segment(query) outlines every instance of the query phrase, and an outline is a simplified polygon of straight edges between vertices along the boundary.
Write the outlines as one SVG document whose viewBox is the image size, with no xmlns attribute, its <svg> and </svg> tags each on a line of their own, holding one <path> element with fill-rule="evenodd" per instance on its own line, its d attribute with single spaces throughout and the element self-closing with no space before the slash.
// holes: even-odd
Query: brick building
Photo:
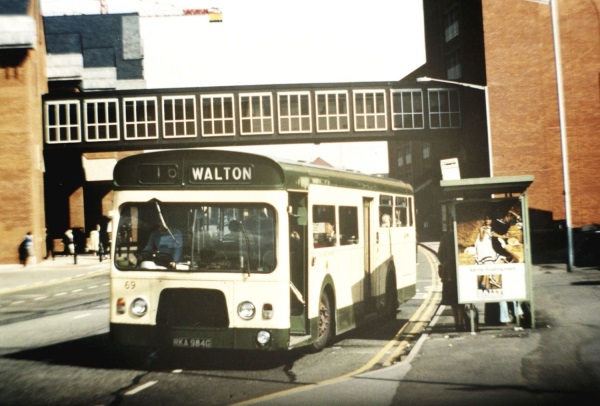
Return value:
<svg viewBox="0 0 600 406">
<path fill-rule="evenodd" d="M 596 1 L 562 0 L 552 2 L 541 0 L 472 1 L 468 0 L 449 0 L 445 1 L 424 1 L 427 48 L 427 64 L 418 74 L 465 83 L 488 85 L 491 147 L 491 171 L 494 176 L 532 174 L 536 178 L 528 191 L 532 227 L 537 231 L 562 228 L 566 218 L 559 109 L 553 27 L 559 26 L 560 34 L 557 38 L 562 55 L 565 131 L 568 148 L 568 176 L 570 180 L 571 224 L 573 228 L 600 223 L 599 203 L 600 183 L 595 179 L 600 163 L 597 153 L 600 118 L 600 23 L 598 19 L 600 4 Z M 459 86 L 461 94 L 462 132 L 455 137 L 442 139 L 431 129 L 425 138 L 390 144 L 390 168 L 393 175 L 413 181 L 417 191 L 416 204 L 422 219 L 432 219 L 435 230 L 428 230 L 420 223 L 420 234 L 435 236 L 440 221 L 439 204 L 440 159 L 452 156 L 459 158 L 463 178 L 488 176 L 490 170 L 483 168 L 476 155 L 488 157 L 485 126 L 476 124 L 485 114 L 484 92 Z M 552 6 L 557 6 L 557 20 L 553 23 Z M 406 165 L 407 150 L 411 153 L 411 165 Z M 533 232 L 533 244 L 543 233 Z"/>
<path fill-rule="evenodd" d="M 41 95 L 47 92 L 46 67 L 46 50 L 41 17 L 37 0 L 29 1 L 0 1 L 0 135 L 2 142 L 0 153 L 0 263 L 18 263 L 17 247 L 28 231 L 33 233 L 36 256 L 38 260 L 45 255 L 44 169 L 43 159 Z"/>
<path fill-rule="evenodd" d="M 46 256 L 45 241 L 46 228 L 56 231 L 50 237 L 60 239 L 67 227 L 79 230 L 93 229 L 98 222 L 107 223 L 102 214 L 111 210 L 111 181 L 86 182 L 82 161 L 101 159 L 118 159 L 119 152 L 83 155 L 78 151 L 65 150 L 50 157 L 44 150 L 42 96 L 50 92 L 80 92 L 113 89 L 145 88 L 143 73 L 143 52 L 139 30 L 139 14 L 59 16 L 42 18 L 38 0 L 0 1 L 0 135 L 3 145 L 0 152 L 0 263 L 18 263 L 17 247 L 28 231 L 33 233 L 37 261 Z"/>
<path fill-rule="evenodd" d="M 494 175 L 499 176 L 525 173 L 535 175 L 535 180 L 529 190 L 529 202 L 532 209 L 549 213 L 553 221 L 566 219 L 559 119 L 556 67 L 554 51 L 551 5 L 543 1 L 514 0 L 501 2 L 484 0 L 482 9 L 486 57 L 486 72 L 490 98 L 491 126 Z M 557 2 L 560 32 L 559 44 L 562 55 L 562 69 L 564 80 L 566 138 L 568 146 L 568 165 L 573 228 L 600 222 L 600 184 L 596 179 L 600 164 L 597 152 L 600 120 L 600 23 L 598 16 L 600 4 L 596 1 L 562 0 Z"/>
</svg>

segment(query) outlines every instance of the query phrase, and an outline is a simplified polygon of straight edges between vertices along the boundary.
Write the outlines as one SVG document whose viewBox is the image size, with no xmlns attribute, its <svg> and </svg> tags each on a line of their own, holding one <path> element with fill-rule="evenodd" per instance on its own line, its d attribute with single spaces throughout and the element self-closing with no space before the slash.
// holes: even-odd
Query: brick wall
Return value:
<svg viewBox="0 0 600 406">
<path fill-rule="evenodd" d="M 47 91 L 47 83 L 45 69 L 45 49 L 42 23 L 37 0 L 30 3 L 30 15 L 35 15 L 38 32 L 38 41 L 36 49 L 6 49 L 1 51 L 0 64 L 0 139 L 2 143 L 0 150 L 0 219 L 0 263 L 18 263 L 17 247 L 29 230 L 33 233 L 37 260 L 42 259 L 45 251 L 45 221 L 43 191 L 42 120 L 41 95 Z"/>
<path fill-rule="evenodd" d="M 555 63 L 550 5 L 519 0 L 482 0 L 486 57 L 486 70 L 489 90 L 494 171 L 494 176 L 530 174 L 536 177 L 529 191 L 529 204 L 531 209 L 551 212 L 555 221 L 565 219 L 565 201 L 564 197 L 561 140 L 559 121 Z M 599 86 L 600 52 L 599 22 L 593 4 L 576 0 L 562 0 L 559 5 L 567 132 L 573 227 L 600 222 L 599 206 L 600 184 L 596 179 L 600 164 L 597 151 L 600 120 L 600 90 Z"/>
</svg>

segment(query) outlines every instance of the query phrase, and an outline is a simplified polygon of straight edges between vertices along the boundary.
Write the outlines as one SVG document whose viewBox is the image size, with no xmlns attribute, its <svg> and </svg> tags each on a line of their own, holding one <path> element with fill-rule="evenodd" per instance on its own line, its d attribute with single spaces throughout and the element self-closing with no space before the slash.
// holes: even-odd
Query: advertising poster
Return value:
<svg viewBox="0 0 600 406">
<path fill-rule="evenodd" d="M 476 201 L 457 202 L 455 208 L 456 223 L 458 296 L 460 303 L 515 301 L 527 300 L 527 285 L 524 242 L 523 240 L 522 205 L 519 198 L 507 198 Z"/>
</svg>

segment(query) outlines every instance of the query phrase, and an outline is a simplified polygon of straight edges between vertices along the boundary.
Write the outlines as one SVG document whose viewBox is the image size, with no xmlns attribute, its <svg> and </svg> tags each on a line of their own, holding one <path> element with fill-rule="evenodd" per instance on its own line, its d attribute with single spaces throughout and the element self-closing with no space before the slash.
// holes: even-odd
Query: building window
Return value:
<svg viewBox="0 0 600 406">
<path fill-rule="evenodd" d="M 459 94 L 458 90 L 454 89 L 428 89 L 429 109 L 429 124 L 431 129 L 460 128 L 461 124 Z"/>
<path fill-rule="evenodd" d="M 361 131 L 386 130 L 387 126 L 386 99 L 384 90 L 361 90 L 359 91 L 354 91 L 354 109 L 355 131 Z"/>
<path fill-rule="evenodd" d="M 448 42 L 459 35 L 459 20 L 458 11 L 455 9 L 451 10 L 445 14 L 444 31 L 445 37 L 445 41 Z"/>
<path fill-rule="evenodd" d="M 431 145 L 430 142 L 426 141 L 424 141 L 422 147 L 422 154 L 423 160 L 426 160 L 430 158 L 431 149 Z"/>
<path fill-rule="evenodd" d="M 240 112 L 240 118 L 241 134 L 273 134 L 273 119 L 272 96 L 270 93 L 261 93 L 259 94 L 242 94 L 239 96 Z"/>
<path fill-rule="evenodd" d="M 405 161 L 406 165 L 408 165 L 412 164 L 412 144 L 413 143 L 409 142 L 405 145 L 404 156 L 405 154 Z"/>
<path fill-rule="evenodd" d="M 45 107 L 46 131 L 46 142 L 49 144 L 66 143 L 81 142 L 80 117 L 80 105 L 78 101 L 61 101 L 59 102 L 46 102 Z"/>
<path fill-rule="evenodd" d="M 118 99 L 111 99 L 109 100 L 88 100 L 84 101 L 86 141 L 92 142 L 105 141 L 114 141 L 119 140 L 120 136 L 119 131 L 119 120 Z"/>
<path fill-rule="evenodd" d="M 324 91 L 320 92 L 315 92 L 317 115 L 317 132 L 349 131 L 349 125 L 348 92 L 344 91 L 331 92 Z"/>
<path fill-rule="evenodd" d="M 425 141 L 422 145 L 422 156 L 423 168 L 427 169 L 432 167 L 431 150 L 431 144 L 429 141 Z"/>
<path fill-rule="evenodd" d="M 462 67 L 460 55 L 459 51 L 456 51 L 447 56 L 446 60 L 447 76 L 448 79 L 453 80 L 460 79 L 462 76 Z"/>
<path fill-rule="evenodd" d="M 172 138 L 193 137 L 197 136 L 196 109 L 196 98 L 193 96 L 166 96 L 162 98 L 163 130 L 163 136 L 166 138 Z"/>
<path fill-rule="evenodd" d="M 202 108 L 202 130 L 204 136 L 226 136 L 235 134 L 234 111 L 234 96 L 231 94 L 224 94 L 222 95 L 211 95 L 201 96 Z"/>
<path fill-rule="evenodd" d="M 310 132 L 312 132 L 310 96 L 310 92 L 300 92 L 298 93 L 278 93 L 279 125 L 279 132 L 284 134 Z"/>
<path fill-rule="evenodd" d="M 404 160 L 404 146 L 402 145 L 398 148 L 396 149 L 397 163 L 398 168 L 399 168 L 403 167 L 405 163 Z"/>
<path fill-rule="evenodd" d="M 424 129 L 423 97 L 421 89 L 410 89 L 408 90 L 391 90 L 392 106 L 392 125 L 394 130 L 419 129 Z"/>
<path fill-rule="evenodd" d="M 158 138 L 157 100 L 154 96 L 147 98 L 123 98 L 124 110 L 124 118 L 125 140 L 139 140 L 154 139 Z"/>
</svg>

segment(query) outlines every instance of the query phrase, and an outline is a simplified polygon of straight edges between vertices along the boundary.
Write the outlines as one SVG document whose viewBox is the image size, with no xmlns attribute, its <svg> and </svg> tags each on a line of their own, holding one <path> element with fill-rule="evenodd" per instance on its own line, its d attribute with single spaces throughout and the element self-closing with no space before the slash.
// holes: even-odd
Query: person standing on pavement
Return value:
<svg viewBox="0 0 600 406">
<path fill-rule="evenodd" d="M 74 235 L 72 229 L 67 229 L 63 237 L 64 252 L 64 256 L 68 256 L 73 255 L 75 254 Z"/>
<path fill-rule="evenodd" d="M 442 281 L 442 294 L 441 305 L 451 305 L 454 321 L 456 331 L 466 331 L 465 318 L 465 306 L 458 303 L 457 282 L 456 253 L 456 248 L 454 240 L 454 234 L 452 230 L 448 230 L 441 238 L 438 250 L 438 258 L 440 262 L 438 269 L 439 276 Z"/>
<path fill-rule="evenodd" d="M 100 234 L 101 228 L 99 224 L 97 224 L 95 230 L 90 231 L 90 249 L 94 254 L 99 252 L 100 250 L 100 245 L 101 243 L 100 238 Z"/>
<path fill-rule="evenodd" d="M 46 254 L 44 258 L 45 259 L 47 259 L 51 257 L 54 259 L 53 245 L 53 239 L 51 235 L 46 228 L 45 246 L 46 244 Z"/>
<path fill-rule="evenodd" d="M 25 267 L 27 264 L 28 258 L 33 255 L 33 236 L 31 231 L 26 234 L 24 239 L 19 246 L 19 255 L 20 263 Z"/>
</svg>

